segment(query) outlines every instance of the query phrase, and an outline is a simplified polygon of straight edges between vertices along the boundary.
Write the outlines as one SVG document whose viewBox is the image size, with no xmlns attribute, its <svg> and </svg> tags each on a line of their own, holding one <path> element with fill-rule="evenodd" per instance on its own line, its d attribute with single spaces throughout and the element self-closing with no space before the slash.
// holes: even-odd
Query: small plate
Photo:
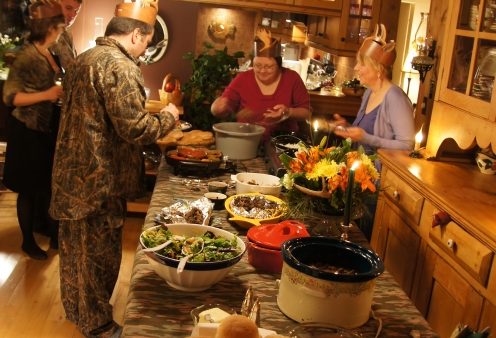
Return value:
<svg viewBox="0 0 496 338">
<path fill-rule="evenodd" d="M 349 330 L 333 326 L 323 323 L 316 323 L 308 322 L 306 323 L 302 323 L 298 325 L 291 330 L 288 335 L 291 338 L 309 338 L 314 337 L 337 338 L 357 338 L 361 336 Z"/>
</svg>

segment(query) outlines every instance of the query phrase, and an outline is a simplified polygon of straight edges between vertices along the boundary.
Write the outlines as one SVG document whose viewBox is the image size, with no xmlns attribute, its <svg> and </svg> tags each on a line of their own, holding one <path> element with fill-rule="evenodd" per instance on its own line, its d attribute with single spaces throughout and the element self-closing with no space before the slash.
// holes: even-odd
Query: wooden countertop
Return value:
<svg viewBox="0 0 496 338">
<path fill-rule="evenodd" d="M 493 214 L 496 209 L 496 176 L 483 174 L 479 170 L 476 164 L 465 164 L 449 162 L 430 161 L 423 159 L 409 158 L 409 152 L 404 151 L 380 149 L 378 152 L 383 163 L 393 168 L 402 178 L 425 196 L 427 196 L 436 207 L 447 212 L 455 222 L 467 225 L 467 231 L 482 242 L 487 244 L 492 250 L 496 250 L 496 219 Z"/>
</svg>

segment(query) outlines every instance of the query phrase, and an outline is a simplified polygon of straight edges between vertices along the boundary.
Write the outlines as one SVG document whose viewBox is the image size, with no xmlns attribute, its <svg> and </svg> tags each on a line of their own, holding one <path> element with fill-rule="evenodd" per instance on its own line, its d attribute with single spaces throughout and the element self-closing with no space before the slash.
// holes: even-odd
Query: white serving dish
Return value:
<svg viewBox="0 0 496 338">
<path fill-rule="evenodd" d="M 245 172 L 243 173 L 239 173 L 230 177 L 236 182 L 236 194 L 239 194 L 257 192 L 263 194 L 275 196 L 279 196 L 281 192 L 281 185 L 280 178 L 276 176 L 266 174 Z"/>
<path fill-rule="evenodd" d="M 166 257 L 155 252 L 146 252 L 146 258 L 156 273 L 166 281 L 168 285 L 178 290 L 194 292 L 206 290 L 216 283 L 223 279 L 228 273 L 241 259 L 246 250 L 246 246 L 244 242 L 241 238 L 237 237 L 237 244 L 241 251 L 241 254 L 229 260 L 214 262 L 187 262 L 185 267 L 182 273 L 177 273 L 177 268 L 179 260 Z M 167 227 L 174 235 L 181 235 L 187 237 L 196 236 L 200 236 L 208 231 L 228 239 L 232 239 L 235 235 L 228 231 L 210 226 L 182 223 L 176 224 L 168 224 Z M 140 238 L 140 243 L 143 248 L 146 248 L 141 235 Z M 160 225 L 144 230 L 144 232 L 162 226 Z"/>
</svg>

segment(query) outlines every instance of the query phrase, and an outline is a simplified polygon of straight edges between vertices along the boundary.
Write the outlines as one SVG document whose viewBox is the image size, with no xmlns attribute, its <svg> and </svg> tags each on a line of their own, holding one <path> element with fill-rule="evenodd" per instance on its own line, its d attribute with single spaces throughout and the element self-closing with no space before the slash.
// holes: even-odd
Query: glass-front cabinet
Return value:
<svg viewBox="0 0 496 338">
<path fill-rule="evenodd" d="M 338 55 L 354 57 L 356 52 L 360 47 L 364 39 L 373 33 L 377 23 L 383 23 L 387 28 L 387 40 L 395 39 L 398 23 L 398 18 L 401 0 L 342 0 L 342 9 L 339 15 L 317 16 L 309 16 L 307 21 L 308 35 L 309 42 L 321 46 L 326 47 L 329 51 Z"/>
<path fill-rule="evenodd" d="M 312 7 L 324 9 L 335 10 L 340 10 L 342 5 L 342 0 L 294 0 L 294 5 L 299 6 L 308 7 Z"/>
<path fill-rule="evenodd" d="M 448 29 L 448 37 L 441 76 L 441 87 L 439 97 L 440 101 L 446 102 L 490 121 L 496 121 L 496 88 L 495 84 L 496 70 L 496 0 L 455 0 L 452 9 L 451 22 Z"/>
<path fill-rule="evenodd" d="M 343 6 L 343 12 L 340 35 L 340 40 L 343 49 L 357 50 L 365 38 L 373 32 L 379 16 L 380 2 L 379 0 L 345 0 Z"/>
</svg>

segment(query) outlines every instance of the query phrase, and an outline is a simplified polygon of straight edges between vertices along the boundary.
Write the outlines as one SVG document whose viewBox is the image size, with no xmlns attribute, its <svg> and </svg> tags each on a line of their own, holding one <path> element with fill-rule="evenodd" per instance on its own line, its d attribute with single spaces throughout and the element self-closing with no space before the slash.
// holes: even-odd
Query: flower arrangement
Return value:
<svg viewBox="0 0 496 338">
<path fill-rule="evenodd" d="M 284 153 L 279 156 L 287 172 L 282 179 L 282 184 L 288 191 L 288 201 L 295 209 L 316 210 L 333 214 L 341 214 L 345 207 L 346 193 L 349 180 L 350 170 L 354 170 L 354 181 L 352 189 L 352 206 L 359 206 L 366 195 L 376 193 L 376 183 L 380 175 L 374 165 L 375 155 L 367 155 L 361 146 L 356 150 L 352 149 L 351 139 L 344 140 L 341 146 L 325 147 L 327 137 L 324 137 L 319 145 L 309 147 L 301 142 L 294 158 Z"/>
<path fill-rule="evenodd" d="M 7 51 L 15 49 L 18 46 L 22 44 L 22 38 L 18 37 L 13 38 L 6 34 L 4 34 L 0 33 L 0 68 L 3 68 L 4 58 Z"/>
</svg>

